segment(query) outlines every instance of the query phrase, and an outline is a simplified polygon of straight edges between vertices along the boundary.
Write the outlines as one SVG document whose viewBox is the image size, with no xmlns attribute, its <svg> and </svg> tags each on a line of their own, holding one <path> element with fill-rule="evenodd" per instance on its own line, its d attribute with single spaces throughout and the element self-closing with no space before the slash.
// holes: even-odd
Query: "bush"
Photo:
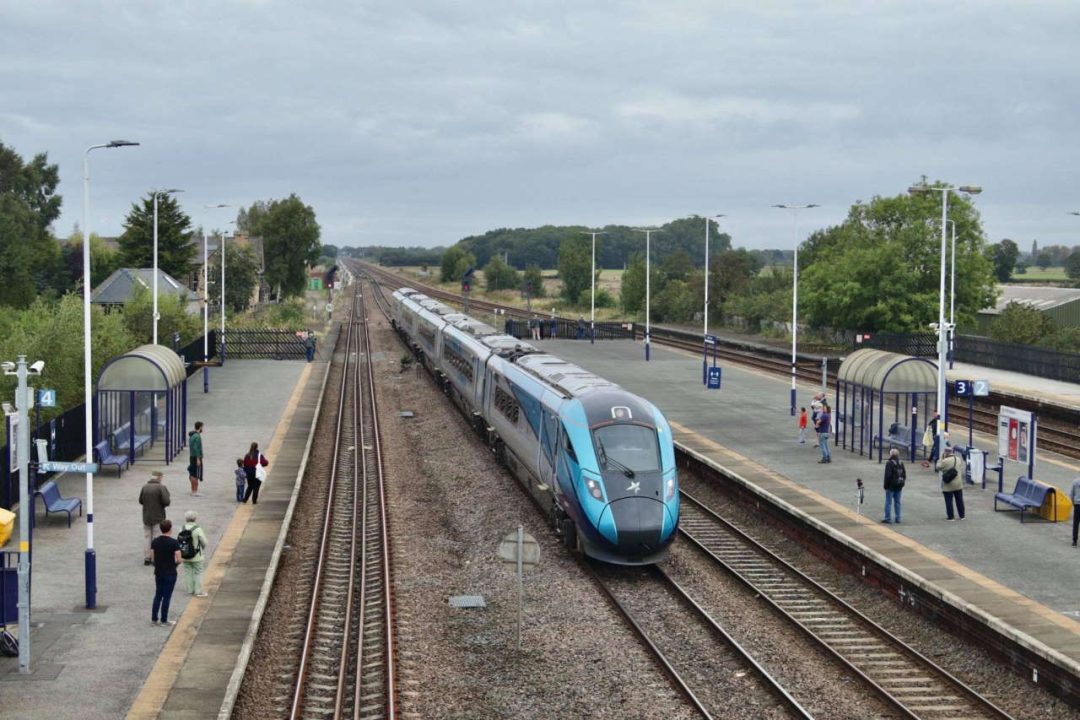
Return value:
<svg viewBox="0 0 1080 720">
<path fill-rule="evenodd" d="M 608 290 L 597 288 L 595 298 L 595 308 L 611 308 L 616 306 L 616 300 Z M 583 308 L 590 308 L 592 301 L 591 288 L 584 290 L 579 294 L 576 305 Z"/>
</svg>

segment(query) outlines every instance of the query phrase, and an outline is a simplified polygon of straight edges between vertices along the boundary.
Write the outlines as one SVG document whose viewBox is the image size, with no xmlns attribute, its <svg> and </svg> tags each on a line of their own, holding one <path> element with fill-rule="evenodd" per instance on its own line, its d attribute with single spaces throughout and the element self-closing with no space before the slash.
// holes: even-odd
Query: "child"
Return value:
<svg viewBox="0 0 1080 720">
<path fill-rule="evenodd" d="M 236 498 L 237 502 L 242 502 L 245 494 L 246 478 L 246 473 L 244 467 L 242 458 L 237 458 L 236 463 L 237 467 L 234 473 L 236 488 Z"/>
<path fill-rule="evenodd" d="M 805 441 L 806 430 L 808 423 L 807 409 L 802 406 L 798 420 L 799 434 L 799 444 L 805 444 L 806 440 Z"/>
</svg>

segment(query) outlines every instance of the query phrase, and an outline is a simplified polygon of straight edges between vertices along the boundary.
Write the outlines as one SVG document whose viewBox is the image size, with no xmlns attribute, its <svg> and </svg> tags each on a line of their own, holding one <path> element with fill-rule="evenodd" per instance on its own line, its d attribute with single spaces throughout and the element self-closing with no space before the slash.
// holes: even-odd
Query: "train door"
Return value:
<svg viewBox="0 0 1080 720">
<path fill-rule="evenodd" d="M 542 409 L 540 448 L 537 471 L 542 483 L 553 488 L 556 493 L 560 493 L 562 489 L 558 487 L 555 475 L 555 460 L 558 443 L 559 423 L 557 411 L 545 404 Z"/>
</svg>

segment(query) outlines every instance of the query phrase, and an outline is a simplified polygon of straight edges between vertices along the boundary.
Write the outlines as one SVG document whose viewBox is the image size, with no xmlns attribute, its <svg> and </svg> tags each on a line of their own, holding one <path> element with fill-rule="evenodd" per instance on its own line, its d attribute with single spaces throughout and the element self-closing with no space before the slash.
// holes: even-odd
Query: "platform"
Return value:
<svg viewBox="0 0 1080 720">
<path fill-rule="evenodd" d="M 122 717 L 215 718 L 245 636 L 291 491 L 327 364 L 300 361 L 234 360 L 211 370 L 211 393 L 189 392 L 188 421 L 204 421 L 205 474 L 200 497 L 190 496 L 185 452 L 168 466 L 159 460 L 140 459 L 119 478 L 108 472 L 95 479 L 95 543 L 98 561 L 97 609 L 85 610 L 83 562 L 87 528 L 77 519 L 69 531 L 65 518 L 40 518 L 33 537 L 32 638 L 31 674 L 20 676 L 16 658 L 0 658 L 0 715 L 7 720 L 38 719 L 114 720 Z M 178 621 L 172 629 L 149 624 L 154 585 L 151 568 L 143 565 L 141 513 L 137 495 L 152 470 L 162 470 L 171 495 L 168 517 L 181 524 L 186 510 L 194 509 L 210 543 L 204 585 L 209 598 L 194 598 L 184 593 L 182 576 L 173 595 L 170 617 Z M 236 504 L 233 469 L 254 440 L 270 460 L 269 477 L 257 507 Z M 59 477 L 62 495 L 85 498 L 85 476 Z"/>
<path fill-rule="evenodd" d="M 677 441 L 727 467 L 736 467 L 749 481 L 761 484 L 807 513 L 832 526 L 832 531 L 861 543 L 973 606 L 1060 651 L 1074 663 L 1080 663 L 1080 551 L 1070 546 L 1071 523 L 1019 522 L 1018 512 L 993 512 L 994 482 L 985 491 L 968 486 L 965 492 L 967 519 L 948 523 L 936 473 L 908 462 L 908 481 L 903 493 L 903 525 L 880 525 L 883 508 L 883 464 L 833 446 L 831 464 L 817 464 L 820 456 L 811 433 L 805 445 L 798 444 L 796 420 L 789 415 L 790 381 L 764 372 L 724 366 L 721 390 L 706 390 L 701 383 L 701 357 L 653 345 L 651 362 L 645 362 L 640 341 L 556 341 L 539 342 L 539 347 L 593 371 L 655 402 L 671 421 Z M 1036 478 L 1066 490 L 1080 470 L 1076 460 L 1041 453 Z M 856 478 L 862 478 L 867 489 L 862 518 L 855 515 Z M 1041 380 L 1035 377 L 1025 384 L 1030 396 L 1051 395 L 1058 389 L 1044 389 Z M 799 385 L 799 406 L 808 406 L 817 386 Z M 995 440 L 985 434 L 975 433 L 976 445 L 992 452 Z M 1009 490 L 1017 472 L 1005 480 Z"/>
</svg>

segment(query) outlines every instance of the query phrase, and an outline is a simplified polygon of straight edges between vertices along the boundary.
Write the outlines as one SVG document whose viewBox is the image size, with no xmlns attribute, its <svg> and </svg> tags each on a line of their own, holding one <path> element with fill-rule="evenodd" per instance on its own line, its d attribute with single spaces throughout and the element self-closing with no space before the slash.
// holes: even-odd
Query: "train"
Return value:
<svg viewBox="0 0 1080 720">
<path fill-rule="evenodd" d="M 556 531 L 568 547 L 603 562 L 624 565 L 648 565 L 663 560 L 677 532 L 680 500 L 672 430 L 663 414 L 650 402 L 593 373 L 572 364 L 406 286 L 392 293 L 391 323 L 416 357 L 469 420 L 503 465 L 509 469 L 549 515 Z"/>
</svg>

